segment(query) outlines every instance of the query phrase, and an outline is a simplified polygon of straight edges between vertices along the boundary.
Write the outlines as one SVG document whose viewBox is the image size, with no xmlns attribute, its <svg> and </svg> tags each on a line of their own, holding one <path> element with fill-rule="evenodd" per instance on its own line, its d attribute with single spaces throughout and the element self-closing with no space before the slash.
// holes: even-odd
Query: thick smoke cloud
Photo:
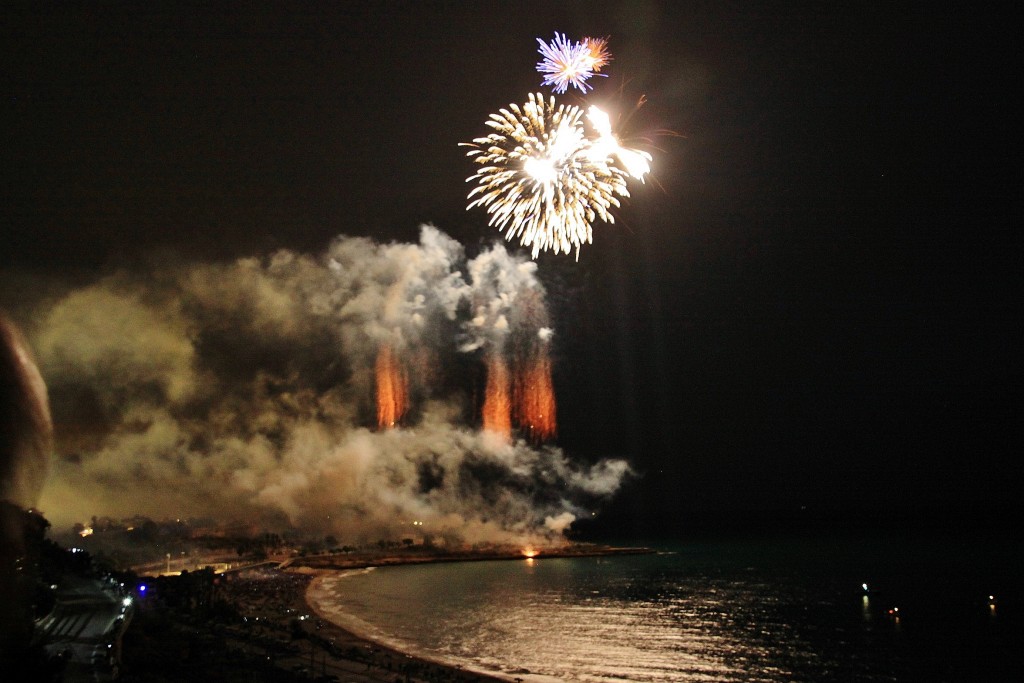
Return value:
<svg viewBox="0 0 1024 683">
<path fill-rule="evenodd" d="M 508 320 L 515 317 L 517 291 L 534 303 L 544 295 L 533 263 L 510 255 L 499 245 L 468 261 L 459 244 L 431 226 L 423 226 L 418 244 L 378 244 L 367 239 L 340 237 L 319 257 L 285 251 L 226 264 L 191 264 L 143 274 L 123 272 L 68 294 L 38 314 L 32 336 L 52 397 L 62 452 L 40 506 L 57 524 L 85 520 L 91 516 L 212 517 L 331 532 L 354 541 L 408 535 L 414 527 L 436 537 L 495 542 L 559 536 L 585 506 L 613 494 L 629 469 L 623 461 L 607 461 L 590 466 L 574 463 L 555 447 L 533 448 L 518 440 L 503 440 L 474 428 L 465 369 L 508 336 Z M 384 344 L 406 359 L 416 407 L 402 429 L 376 430 L 374 416 L 374 362 Z M 546 314 L 534 335 L 550 337 Z"/>
<path fill-rule="evenodd" d="M 469 294 L 471 310 L 471 318 L 463 327 L 461 350 L 469 352 L 486 346 L 495 352 L 503 349 L 510 331 L 510 320 L 523 294 L 543 291 L 536 275 L 537 266 L 535 262 L 519 259 L 509 254 L 501 244 L 495 244 L 491 249 L 480 254 L 468 264 L 469 276 L 474 285 Z"/>
</svg>

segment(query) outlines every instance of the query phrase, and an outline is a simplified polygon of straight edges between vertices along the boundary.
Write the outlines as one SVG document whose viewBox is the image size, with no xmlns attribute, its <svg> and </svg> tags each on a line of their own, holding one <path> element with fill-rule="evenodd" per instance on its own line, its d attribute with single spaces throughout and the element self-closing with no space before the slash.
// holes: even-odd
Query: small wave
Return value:
<svg viewBox="0 0 1024 683">
<path fill-rule="evenodd" d="M 371 566 L 363 568 L 339 571 L 333 575 L 333 578 L 339 579 L 348 578 L 348 577 L 365 575 L 377 569 L 375 566 Z"/>
</svg>

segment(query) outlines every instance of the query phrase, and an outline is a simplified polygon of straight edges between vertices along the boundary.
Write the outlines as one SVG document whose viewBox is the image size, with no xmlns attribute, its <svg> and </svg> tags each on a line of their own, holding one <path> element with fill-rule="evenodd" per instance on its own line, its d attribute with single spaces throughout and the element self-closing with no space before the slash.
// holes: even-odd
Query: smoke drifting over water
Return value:
<svg viewBox="0 0 1024 683">
<path fill-rule="evenodd" d="M 554 434 L 554 397 L 547 349 L 552 333 L 534 263 L 511 255 L 500 244 L 467 261 L 460 245 L 431 226 L 422 226 L 419 244 L 378 244 L 363 238 L 338 237 L 320 257 L 286 251 L 227 264 L 197 264 L 141 275 L 123 272 L 68 294 L 37 315 L 31 337 L 50 390 L 61 453 L 39 507 L 57 524 L 86 520 L 92 515 L 208 516 L 327 531 L 355 541 L 409 535 L 412 525 L 435 537 L 498 542 L 560 534 L 586 506 L 615 493 L 629 467 L 622 460 L 576 465 L 554 446 L 529 446 L 522 436 L 538 444 Z M 501 383 L 504 393 L 502 429 L 479 429 L 481 405 L 471 405 L 474 390 L 465 367 L 503 367 L 505 377 L 487 376 L 487 386 Z"/>
</svg>

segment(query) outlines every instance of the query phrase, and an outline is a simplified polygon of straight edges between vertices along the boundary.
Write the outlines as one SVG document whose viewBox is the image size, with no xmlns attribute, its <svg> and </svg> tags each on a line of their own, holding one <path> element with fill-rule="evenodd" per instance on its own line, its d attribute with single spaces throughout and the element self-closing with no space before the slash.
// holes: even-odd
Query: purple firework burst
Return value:
<svg viewBox="0 0 1024 683">
<path fill-rule="evenodd" d="M 570 83 L 585 93 L 593 87 L 586 82 L 594 73 L 594 61 L 589 46 L 583 43 L 574 43 L 568 40 L 565 35 L 555 32 L 553 41 L 549 44 L 538 38 L 539 50 L 543 58 L 537 65 L 537 70 L 544 75 L 542 85 L 551 85 L 556 93 L 565 93 Z"/>
</svg>

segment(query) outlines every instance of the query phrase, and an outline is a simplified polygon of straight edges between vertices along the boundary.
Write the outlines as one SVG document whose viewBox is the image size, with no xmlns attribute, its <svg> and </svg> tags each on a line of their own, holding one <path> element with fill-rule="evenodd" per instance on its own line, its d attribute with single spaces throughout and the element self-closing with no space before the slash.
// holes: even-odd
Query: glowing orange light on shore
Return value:
<svg viewBox="0 0 1024 683">
<path fill-rule="evenodd" d="M 482 423 L 483 429 L 502 436 L 506 439 L 511 439 L 511 406 L 509 395 L 510 378 L 508 367 L 504 359 L 498 353 L 492 353 L 489 359 L 487 369 L 487 379 L 484 404 L 482 410 Z"/>
<path fill-rule="evenodd" d="M 405 370 L 390 345 L 384 343 L 379 350 L 375 366 L 378 426 L 382 428 L 392 428 L 400 421 L 407 408 L 408 378 Z"/>
<path fill-rule="evenodd" d="M 525 548 L 521 551 L 523 555 L 527 560 L 532 560 L 538 555 L 538 551 L 532 548 Z"/>
</svg>

